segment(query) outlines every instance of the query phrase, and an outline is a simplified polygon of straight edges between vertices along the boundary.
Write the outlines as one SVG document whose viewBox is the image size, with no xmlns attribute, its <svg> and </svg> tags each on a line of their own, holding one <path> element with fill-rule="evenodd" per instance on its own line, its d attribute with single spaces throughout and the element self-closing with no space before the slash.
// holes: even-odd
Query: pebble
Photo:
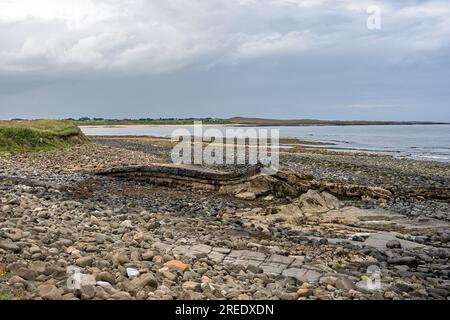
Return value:
<svg viewBox="0 0 450 320">
<path fill-rule="evenodd" d="M 140 274 L 140 273 L 137 269 L 133 268 L 126 268 L 126 272 L 128 277 L 130 278 L 134 278 L 139 276 Z"/>
<path fill-rule="evenodd" d="M 139 287 L 143 288 L 147 286 L 151 287 L 152 288 L 157 288 L 158 286 L 158 282 L 154 275 L 150 273 L 146 273 L 137 278 L 133 280 Z"/>
<path fill-rule="evenodd" d="M 400 241 L 396 240 L 391 240 L 386 243 L 386 247 L 390 249 L 400 249 L 402 247 Z"/>
<path fill-rule="evenodd" d="M 313 291 L 311 289 L 305 288 L 299 288 L 297 291 L 298 296 L 301 297 L 309 297 L 309 296 L 313 295 Z"/>
<path fill-rule="evenodd" d="M 76 265 L 81 266 L 79 267 L 84 267 L 91 266 L 94 260 L 93 257 L 89 256 L 85 256 L 87 257 L 82 257 L 77 259 L 76 261 Z"/>
<path fill-rule="evenodd" d="M 196 282 L 191 281 L 187 281 L 182 284 L 182 288 L 185 290 L 198 291 L 200 291 L 201 287 L 201 284 Z"/>
<path fill-rule="evenodd" d="M 327 212 L 298 219 L 296 227 L 291 229 L 293 214 L 281 218 L 281 206 L 290 205 L 296 198 L 248 194 L 230 198 L 217 194 L 164 187 L 118 179 L 106 179 L 70 169 L 72 162 L 88 161 L 78 166 L 84 169 L 110 167 L 116 161 L 130 161 L 136 159 L 135 164 L 142 164 L 142 157 L 154 156 L 154 147 L 147 143 L 152 152 L 135 156 L 134 150 L 102 149 L 101 153 L 87 152 L 82 148 L 75 153 L 57 152 L 49 159 L 35 155 L 17 155 L 12 162 L 0 156 L 1 174 L 27 177 L 21 182 L 10 183 L 0 179 L 0 205 L 3 214 L 0 218 L 0 291 L 3 287 L 23 293 L 25 298 L 41 299 L 286 299 L 447 299 L 449 291 L 449 232 L 439 226 L 434 234 L 421 234 L 420 230 L 375 248 L 368 246 L 367 236 L 357 230 L 362 221 L 325 230 L 321 227 L 321 219 L 327 219 Z M 398 200 L 379 201 L 385 210 L 393 210 L 395 202 L 416 223 L 434 223 L 433 216 L 440 223 L 448 221 L 448 205 L 431 201 L 426 195 L 418 202 L 400 195 Z M 68 265 L 83 268 L 83 276 L 95 275 L 96 285 L 82 286 L 80 290 L 65 289 Z M 365 265 L 379 265 L 384 287 L 380 290 L 370 290 L 367 285 Z M 334 172 L 337 181 L 342 181 L 344 171 L 353 168 L 354 158 L 339 158 L 343 161 L 340 170 L 314 165 L 313 169 Z M 407 241 L 426 245 L 418 250 L 408 250 Z M 377 200 L 365 197 L 370 208 L 378 208 Z M 44 188 L 30 183 L 32 178 L 45 184 Z M 360 206 L 362 202 L 354 200 L 350 206 Z M 103 158 L 106 162 L 86 165 Z M 358 182 L 360 173 L 350 175 Z M 371 229 L 367 222 L 363 231 Z M 58 163 L 59 169 L 54 169 L 53 163 Z M 58 190 L 49 184 L 62 186 Z M 408 213 L 411 205 L 417 207 Z M 372 184 L 372 179 L 363 183 Z M 341 204 L 332 205 L 340 209 Z"/>
<path fill-rule="evenodd" d="M 8 251 L 17 252 L 21 250 L 20 246 L 19 246 L 15 243 L 9 239 L 5 240 L 0 241 L 0 248 Z"/>
<path fill-rule="evenodd" d="M 57 300 L 62 299 L 62 295 L 63 291 L 55 286 L 51 284 L 43 284 L 39 286 L 38 285 L 37 291 L 39 296 L 44 299 L 49 300 Z"/>
<path fill-rule="evenodd" d="M 182 271 L 186 271 L 189 267 L 189 265 L 182 262 L 183 261 L 175 260 L 169 260 L 163 265 L 171 269 Z"/>
<path fill-rule="evenodd" d="M 131 295 L 127 292 L 121 291 L 122 292 L 117 292 L 111 295 L 111 298 L 115 300 L 129 300 L 131 299 Z"/>
</svg>

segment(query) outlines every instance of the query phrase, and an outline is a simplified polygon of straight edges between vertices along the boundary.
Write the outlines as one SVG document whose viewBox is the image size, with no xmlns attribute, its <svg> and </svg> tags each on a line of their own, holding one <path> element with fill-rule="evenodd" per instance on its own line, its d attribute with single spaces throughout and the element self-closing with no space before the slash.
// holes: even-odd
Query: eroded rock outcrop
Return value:
<svg viewBox="0 0 450 320">
<path fill-rule="evenodd" d="M 312 175 L 297 173 L 290 171 L 280 171 L 271 176 L 262 174 L 259 166 L 250 167 L 244 171 L 226 172 L 195 167 L 161 164 L 155 164 L 150 166 L 117 167 L 96 172 L 97 175 L 104 175 L 147 182 L 170 187 L 182 186 L 197 190 L 213 191 L 223 194 L 232 194 L 247 200 L 252 200 L 262 196 L 273 195 L 277 197 L 289 197 L 296 198 L 312 189 L 342 197 L 368 197 L 376 199 L 388 199 L 393 196 L 387 189 L 376 187 L 316 181 Z"/>
</svg>

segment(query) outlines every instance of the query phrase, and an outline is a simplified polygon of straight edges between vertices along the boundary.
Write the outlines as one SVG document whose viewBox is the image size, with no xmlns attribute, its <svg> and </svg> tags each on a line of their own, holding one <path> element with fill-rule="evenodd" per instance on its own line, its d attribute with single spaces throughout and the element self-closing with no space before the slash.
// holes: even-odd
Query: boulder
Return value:
<svg viewBox="0 0 450 320">
<path fill-rule="evenodd" d="M 331 209 L 337 208 L 341 205 L 338 199 L 332 195 L 326 192 L 321 193 L 315 190 L 309 190 L 307 193 L 303 194 L 298 198 L 293 201 L 296 205 L 304 211 L 309 212 L 325 212 Z"/>
<path fill-rule="evenodd" d="M 62 299 L 63 290 L 59 289 L 55 286 L 51 284 L 42 284 L 37 288 L 38 292 L 38 295 L 42 298 L 46 300 L 58 300 Z"/>
</svg>

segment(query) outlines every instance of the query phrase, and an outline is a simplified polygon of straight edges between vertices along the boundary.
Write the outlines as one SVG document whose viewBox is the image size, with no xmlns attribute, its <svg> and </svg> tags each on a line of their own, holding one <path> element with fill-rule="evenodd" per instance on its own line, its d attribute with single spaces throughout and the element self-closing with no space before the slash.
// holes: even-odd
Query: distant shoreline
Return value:
<svg viewBox="0 0 450 320">
<path fill-rule="evenodd" d="M 210 118 L 198 118 L 176 119 L 171 118 L 167 119 L 103 119 L 77 120 L 73 121 L 80 127 L 87 127 L 98 128 L 105 127 L 128 128 L 133 127 L 137 128 L 154 127 L 169 127 L 173 126 L 182 127 L 192 126 L 195 121 L 202 121 L 203 126 L 229 126 L 252 127 L 274 127 L 289 126 L 293 127 L 298 126 L 352 126 L 405 125 L 450 125 L 450 123 L 446 122 L 418 121 L 377 121 L 355 120 L 348 121 L 334 120 L 299 119 L 287 120 L 252 118 L 235 117 L 230 119 Z"/>
<path fill-rule="evenodd" d="M 299 139 L 315 143 L 319 142 L 325 149 L 336 149 L 340 151 L 348 150 L 356 151 L 394 154 L 419 159 L 437 159 L 436 161 L 450 162 L 449 140 L 445 139 L 450 129 L 449 125 L 435 126 L 406 125 L 390 126 L 331 126 L 331 125 L 271 127 L 256 127 L 233 125 L 216 125 L 206 124 L 203 129 L 213 128 L 218 129 L 223 133 L 228 129 L 255 130 L 271 130 L 278 129 L 280 138 Z M 87 136 L 98 136 L 143 137 L 147 136 L 160 137 L 171 137 L 173 130 L 183 128 L 188 130 L 192 135 L 192 125 L 118 125 L 114 126 L 94 126 L 80 127 Z M 441 137 L 438 140 L 436 134 Z"/>
<path fill-rule="evenodd" d="M 186 127 L 190 127 L 194 124 L 113 124 L 106 124 L 86 125 L 82 125 L 76 124 L 81 128 L 156 128 L 173 127 L 177 127 L 181 128 Z M 231 125 L 221 124 L 202 124 L 202 126 L 207 127 L 216 127 L 229 126 Z M 232 125 L 230 126 L 234 126 L 236 125 Z"/>
<path fill-rule="evenodd" d="M 352 126 L 399 126 L 406 125 L 410 126 L 419 125 L 450 125 L 450 123 L 400 123 L 380 124 L 376 123 L 362 124 L 303 124 L 299 125 L 287 124 L 239 124 L 240 123 L 232 124 L 213 124 L 203 123 L 202 126 L 205 127 L 298 127 L 321 126 L 335 126 L 339 127 Z M 183 128 L 192 127 L 194 123 L 188 124 L 178 124 L 174 123 L 160 124 L 142 124 L 138 123 L 134 124 L 80 124 L 76 123 L 78 127 L 83 128 L 153 128 L 176 127 Z"/>
<path fill-rule="evenodd" d="M 156 118 L 122 119 L 94 118 L 85 117 L 77 119 L 69 118 L 60 120 L 66 120 L 74 122 L 77 126 L 82 127 L 153 127 L 176 126 L 180 127 L 191 126 L 197 121 L 201 121 L 204 126 L 225 126 L 258 127 L 271 126 L 275 127 L 282 126 L 356 126 L 379 125 L 450 125 L 450 122 L 416 121 L 380 121 L 358 120 L 328 120 L 306 119 L 278 119 L 256 118 L 235 117 L 229 118 L 213 118 L 209 117 L 201 118 Z M 34 120 L 20 119 L 13 119 L 9 120 L 0 120 L 3 123 L 11 123 L 20 122 L 24 123 Z"/>
</svg>

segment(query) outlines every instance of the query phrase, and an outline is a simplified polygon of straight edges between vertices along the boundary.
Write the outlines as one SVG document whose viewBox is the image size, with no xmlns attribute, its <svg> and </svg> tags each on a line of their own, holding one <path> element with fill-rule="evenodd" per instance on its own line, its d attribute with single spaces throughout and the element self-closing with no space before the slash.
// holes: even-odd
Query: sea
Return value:
<svg viewBox="0 0 450 320">
<path fill-rule="evenodd" d="M 319 147 L 334 150 L 352 152 L 359 151 L 389 154 L 398 157 L 406 157 L 418 160 L 438 161 L 450 163 L 450 125 L 367 125 L 363 126 L 295 126 L 261 127 L 218 126 L 213 128 L 223 131 L 238 128 L 245 129 L 278 129 L 281 138 L 297 138 L 301 140 L 325 143 Z M 177 126 L 147 126 L 127 127 L 111 126 L 109 127 L 82 127 L 82 131 L 87 135 L 124 135 L 170 137 Z M 193 131 L 191 127 L 182 127 L 189 130 Z M 209 129 L 205 125 L 202 130 Z"/>
</svg>

